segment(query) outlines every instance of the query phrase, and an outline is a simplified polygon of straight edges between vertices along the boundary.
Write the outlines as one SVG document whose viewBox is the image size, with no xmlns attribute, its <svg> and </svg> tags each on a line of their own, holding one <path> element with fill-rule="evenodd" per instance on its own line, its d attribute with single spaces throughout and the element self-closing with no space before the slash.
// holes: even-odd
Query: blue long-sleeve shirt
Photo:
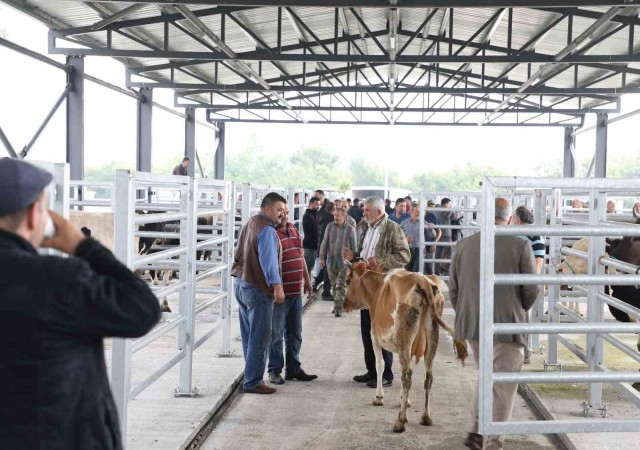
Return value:
<svg viewBox="0 0 640 450">
<path fill-rule="evenodd" d="M 259 214 L 269 221 L 270 226 L 262 228 L 258 236 L 258 254 L 259 260 L 267 285 L 271 286 L 275 284 L 282 284 L 280 272 L 280 263 L 278 255 L 278 249 L 279 243 L 276 231 L 276 224 L 265 214 L 261 212 Z"/>
</svg>

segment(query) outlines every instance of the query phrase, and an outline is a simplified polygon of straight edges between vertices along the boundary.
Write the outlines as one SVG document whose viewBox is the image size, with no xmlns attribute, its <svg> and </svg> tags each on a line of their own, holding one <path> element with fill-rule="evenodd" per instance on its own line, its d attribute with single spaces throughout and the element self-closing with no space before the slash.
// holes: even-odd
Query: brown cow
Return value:
<svg viewBox="0 0 640 450">
<path fill-rule="evenodd" d="M 382 347 L 399 355 L 401 370 L 402 393 L 400 410 L 393 432 L 404 432 L 407 418 L 408 397 L 412 382 L 411 358 L 415 358 L 415 364 L 424 356 L 425 372 L 424 388 L 425 392 L 425 405 L 421 420 L 421 425 L 432 425 L 429 407 L 429 395 L 433 379 L 432 367 L 438 344 L 440 325 L 453 335 L 453 331 L 441 318 L 444 305 L 444 297 L 440 291 L 440 279 L 436 276 L 427 276 L 402 269 L 395 269 L 386 274 L 368 270 L 365 262 L 359 262 L 352 265 L 348 278 L 349 282 L 344 307 L 347 312 L 362 308 L 369 309 L 372 323 L 371 334 L 376 357 L 377 387 L 373 404 L 379 406 L 383 404 L 383 394 L 382 379 L 383 368 Z M 457 354 L 463 363 L 466 356 L 466 347 L 462 341 L 454 341 Z"/>
</svg>

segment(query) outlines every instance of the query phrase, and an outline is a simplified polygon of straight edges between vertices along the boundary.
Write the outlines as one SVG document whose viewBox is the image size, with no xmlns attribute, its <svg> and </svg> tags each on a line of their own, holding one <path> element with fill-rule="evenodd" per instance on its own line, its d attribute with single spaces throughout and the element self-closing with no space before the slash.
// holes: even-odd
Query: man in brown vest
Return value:
<svg viewBox="0 0 640 450">
<path fill-rule="evenodd" d="M 232 276 L 236 277 L 235 295 L 239 306 L 239 316 L 243 350 L 245 361 L 245 371 L 243 388 L 245 393 L 272 394 L 277 389 L 266 386 L 263 381 L 269 347 L 271 340 L 273 303 L 283 303 L 285 298 L 281 274 L 281 260 L 282 252 L 281 245 L 276 233 L 276 227 L 283 218 L 286 199 L 272 191 L 263 198 L 260 213 L 252 217 L 241 230 L 238 239 L 232 271 Z"/>
</svg>

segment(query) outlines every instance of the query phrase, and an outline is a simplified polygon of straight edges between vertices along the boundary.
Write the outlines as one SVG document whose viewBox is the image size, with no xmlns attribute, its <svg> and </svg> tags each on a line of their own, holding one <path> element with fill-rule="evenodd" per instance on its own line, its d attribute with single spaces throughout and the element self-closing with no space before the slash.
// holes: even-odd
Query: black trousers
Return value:
<svg viewBox="0 0 640 450">
<path fill-rule="evenodd" d="M 417 248 L 411 248 L 410 251 L 411 251 L 411 255 L 409 263 L 405 266 L 406 271 L 416 272 L 420 272 L 419 267 L 419 249 Z"/>
<path fill-rule="evenodd" d="M 365 309 L 360 310 L 361 316 L 361 331 L 364 350 L 364 357 L 367 371 L 371 373 L 377 373 L 376 369 L 375 358 L 371 336 L 371 322 L 369 310 Z M 392 371 L 393 353 L 386 350 L 382 349 L 382 353 L 384 361 L 384 367 L 383 378 L 389 380 L 393 380 L 394 376 Z"/>
</svg>

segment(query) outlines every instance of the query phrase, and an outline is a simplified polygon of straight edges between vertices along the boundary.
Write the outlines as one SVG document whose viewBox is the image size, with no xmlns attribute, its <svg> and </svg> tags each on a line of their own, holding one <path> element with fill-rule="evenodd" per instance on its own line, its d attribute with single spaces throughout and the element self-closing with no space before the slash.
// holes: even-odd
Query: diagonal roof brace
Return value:
<svg viewBox="0 0 640 450">
<path fill-rule="evenodd" d="M 557 64 L 561 63 L 561 60 L 583 47 L 586 43 L 595 38 L 599 30 L 605 26 L 611 19 L 623 11 L 626 8 L 616 7 L 611 8 L 556 55 L 554 57 L 554 62 L 547 63 L 542 66 L 527 80 L 518 88 L 517 93 L 512 94 L 507 98 L 491 113 L 486 116 L 477 124 L 481 126 L 489 122 L 500 110 L 509 105 L 511 101 L 522 96 L 524 91 L 531 86 L 533 86 L 555 69 Z"/>
<path fill-rule="evenodd" d="M 237 58 L 236 53 L 221 39 L 206 26 L 187 6 L 181 5 L 176 5 L 176 7 L 185 18 L 203 34 L 203 37 L 210 41 L 216 47 L 231 58 Z M 276 98 L 279 102 L 293 113 L 297 120 L 307 123 L 307 120 L 294 110 L 293 106 L 281 95 L 272 88 L 249 64 L 244 61 L 235 59 L 232 63 L 235 67 L 247 77 L 259 84 L 270 92 L 268 94 Z"/>
</svg>

